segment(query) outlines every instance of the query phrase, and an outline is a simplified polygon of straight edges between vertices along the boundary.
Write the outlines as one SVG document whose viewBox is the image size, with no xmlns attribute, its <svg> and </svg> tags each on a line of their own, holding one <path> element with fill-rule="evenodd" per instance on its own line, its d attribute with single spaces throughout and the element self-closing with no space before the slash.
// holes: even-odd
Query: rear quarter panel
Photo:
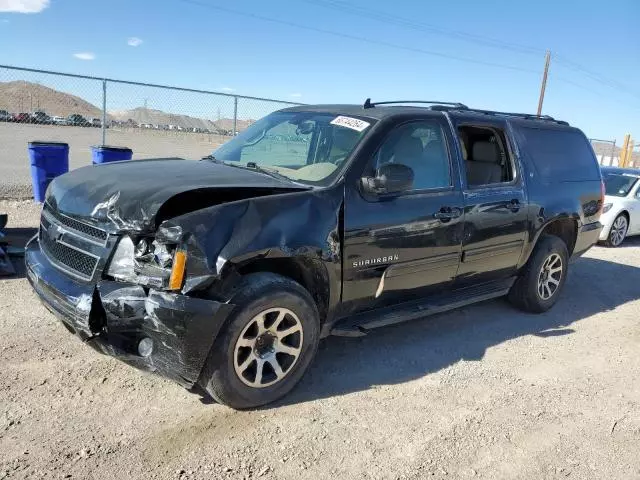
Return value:
<svg viewBox="0 0 640 480">
<path fill-rule="evenodd" d="M 532 142 L 528 142 L 525 128 L 530 126 L 531 122 L 513 122 L 511 126 L 512 135 L 516 141 L 529 196 L 529 217 L 528 237 L 519 266 L 523 266 L 531 255 L 540 236 L 548 225 L 559 219 L 569 219 L 575 223 L 577 235 L 572 254 L 578 255 L 583 253 L 597 242 L 601 227 L 599 222 L 602 203 L 602 180 L 596 157 L 586 137 L 580 130 L 566 126 L 553 124 L 545 125 L 541 130 L 550 130 L 553 136 L 561 131 L 579 135 L 589 147 L 581 155 L 589 155 L 588 159 L 584 158 L 581 160 L 594 163 L 588 166 L 587 173 L 577 166 L 569 168 L 572 173 L 565 178 L 549 176 L 540 171 L 535 162 Z M 561 161 L 576 165 L 576 159 L 571 157 L 576 153 L 568 149 L 555 161 Z"/>
</svg>

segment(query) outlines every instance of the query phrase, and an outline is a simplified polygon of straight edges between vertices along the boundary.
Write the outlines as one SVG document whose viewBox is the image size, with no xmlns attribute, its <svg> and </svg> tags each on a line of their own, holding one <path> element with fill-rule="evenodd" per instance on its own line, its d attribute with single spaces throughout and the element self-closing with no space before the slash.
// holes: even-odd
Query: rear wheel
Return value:
<svg viewBox="0 0 640 480">
<path fill-rule="evenodd" d="M 525 311 L 536 313 L 541 313 L 551 308 L 557 300 L 566 279 L 568 263 L 568 253 L 565 243 L 558 237 L 551 235 L 544 235 L 539 241 L 533 253 L 523 271 L 510 290 L 508 297 L 512 304 Z"/>
<path fill-rule="evenodd" d="M 320 328 L 318 311 L 311 296 L 303 287 L 292 280 L 272 273 L 256 273 L 246 277 L 238 292 L 229 302 L 237 306 L 226 328 L 215 341 L 198 383 L 217 401 L 237 409 L 256 407 L 275 401 L 288 393 L 301 378 L 314 357 L 318 345 Z"/>
<path fill-rule="evenodd" d="M 616 247 L 620 246 L 623 242 L 626 236 L 628 228 L 628 220 L 625 214 L 620 214 L 614 220 L 608 236 L 604 243 L 607 247 Z"/>
</svg>

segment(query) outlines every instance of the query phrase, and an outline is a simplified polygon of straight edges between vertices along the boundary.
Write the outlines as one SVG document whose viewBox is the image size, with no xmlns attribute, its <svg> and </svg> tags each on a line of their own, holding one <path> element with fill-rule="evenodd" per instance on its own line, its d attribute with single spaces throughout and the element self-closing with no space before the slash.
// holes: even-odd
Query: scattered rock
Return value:
<svg viewBox="0 0 640 480">
<path fill-rule="evenodd" d="M 270 467 L 268 466 L 264 466 L 259 472 L 257 475 L 259 477 L 260 477 L 266 474 L 270 471 Z"/>
</svg>

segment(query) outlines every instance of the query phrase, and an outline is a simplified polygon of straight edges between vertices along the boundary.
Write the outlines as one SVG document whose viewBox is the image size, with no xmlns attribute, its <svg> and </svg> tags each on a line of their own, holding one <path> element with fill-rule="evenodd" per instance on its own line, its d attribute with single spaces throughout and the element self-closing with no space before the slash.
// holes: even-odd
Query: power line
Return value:
<svg viewBox="0 0 640 480">
<path fill-rule="evenodd" d="M 365 17 L 385 23 L 398 25 L 420 31 L 441 35 L 476 44 L 482 44 L 489 47 L 509 50 L 517 53 L 536 54 L 544 53 L 544 50 L 538 48 L 510 43 L 484 36 L 460 31 L 446 29 L 436 25 L 415 21 L 411 19 L 391 14 L 378 10 L 350 5 L 341 0 L 302 0 L 307 3 L 331 9 L 342 11 L 360 17 Z M 610 79 L 598 73 L 591 71 L 585 67 L 565 57 L 554 52 L 554 60 L 577 72 L 581 73 L 601 84 L 633 95 L 640 99 L 639 94 L 621 83 Z"/>
<path fill-rule="evenodd" d="M 247 17 L 269 22 L 315 32 L 358 41 L 427 55 L 453 60 L 504 69 L 534 74 L 538 75 L 540 71 L 516 66 L 478 60 L 470 58 L 447 54 L 435 51 L 418 48 L 351 34 L 319 28 L 315 27 L 247 12 L 237 10 L 226 7 L 206 3 L 196 0 L 176 0 L 176 1 L 201 7 L 213 9 L 235 15 Z"/>
<path fill-rule="evenodd" d="M 618 90 L 627 94 L 630 94 L 640 99 L 640 94 L 639 94 L 627 86 L 617 81 L 608 78 L 598 73 L 592 71 L 583 66 L 560 55 L 556 55 L 556 60 L 563 65 L 570 69 L 583 74 L 590 78 L 594 81 L 601 84 Z"/>
<path fill-rule="evenodd" d="M 456 30 L 447 29 L 437 25 L 417 21 L 382 11 L 350 5 L 343 1 L 337 0 L 302 0 L 307 3 L 330 9 L 339 10 L 360 17 L 367 17 L 388 24 L 393 24 L 424 32 L 440 35 L 475 44 L 482 44 L 489 47 L 513 51 L 518 53 L 535 54 L 544 54 L 545 50 L 539 48 L 506 42 L 497 39 L 484 36 Z"/>
</svg>

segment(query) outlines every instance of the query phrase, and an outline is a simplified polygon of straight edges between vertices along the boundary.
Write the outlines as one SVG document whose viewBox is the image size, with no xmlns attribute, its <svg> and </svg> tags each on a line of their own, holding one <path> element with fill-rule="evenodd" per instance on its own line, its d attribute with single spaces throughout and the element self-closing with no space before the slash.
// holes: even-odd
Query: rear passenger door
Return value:
<svg viewBox="0 0 640 480">
<path fill-rule="evenodd" d="M 506 121 L 498 119 L 487 120 L 485 116 L 471 116 L 453 119 L 462 153 L 461 165 L 464 208 L 465 213 L 462 243 L 462 256 L 456 279 L 456 285 L 461 286 L 508 277 L 515 273 L 522 252 L 527 231 L 527 205 L 524 180 L 508 134 Z"/>
</svg>

